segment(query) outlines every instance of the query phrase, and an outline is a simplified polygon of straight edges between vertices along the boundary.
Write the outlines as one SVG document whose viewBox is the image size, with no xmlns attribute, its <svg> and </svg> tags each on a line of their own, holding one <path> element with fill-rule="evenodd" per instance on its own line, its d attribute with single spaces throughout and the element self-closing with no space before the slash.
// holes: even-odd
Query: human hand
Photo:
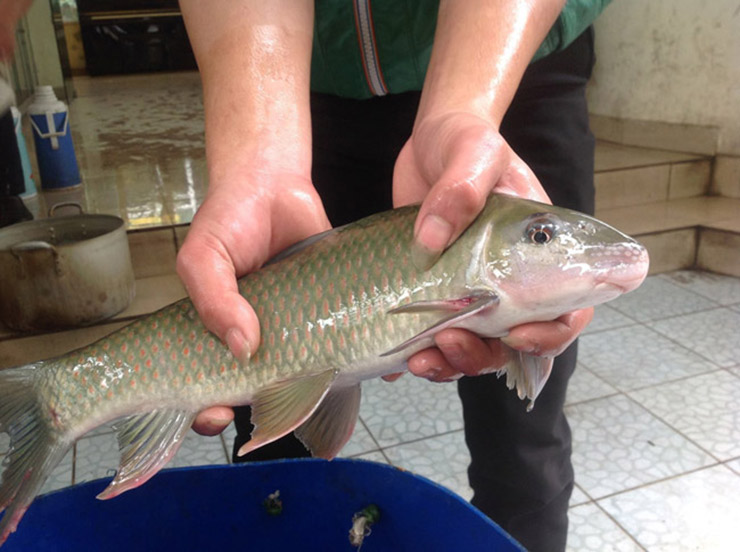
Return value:
<svg viewBox="0 0 740 552">
<path fill-rule="evenodd" d="M 268 259 L 299 240 L 331 228 L 320 201 L 309 179 L 293 175 L 252 172 L 232 177 L 234 182 L 210 187 L 208 195 L 194 218 L 186 240 L 178 255 L 177 264 L 178 273 L 205 325 L 228 345 L 233 354 L 242 362 L 248 361 L 250 353 L 256 350 L 260 340 L 260 328 L 256 314 L 247 301 L 238 293 L 237 278 L 260 267 Z M 227 407 L 214 407 L 201 412 L 193 425 L 194 431 L 206 435 L 214 435 L 222 431 L 233 419 L 233 410 Z"/>
<path fill-rule="evenodd" d="M 0 0 L 0 61 L 11 61 L 15 45 L 15 30 L 17 22 L 24 14 L 31 5 L 32 0 Z"/>
<path fill-rule="evenodd" d="M 398 206 L 423 200 L 414 230 L 414 259 L 421 268 L 428 268 L 477 216 L 490 193 L 504 193 L 548 203 L 549 199 L 534 174 L 513 151 L 492 124 L 470 113 L 451 113 L 418 122 L 413 134 L 399 155 L 394 173 L 394 204 Z M 511 329 L 509 335 L 501 339 L 481 339 L 468 331 L 453 329 L 440 332 L 435 339 L 436 347 L 424 350 L 411 357 L 407 363 L 410 372 L 434 381 L 448 381 L 462 376 L 486 373 L 505 365 L 509 358 L 508 347 L 537 356 L 555 356 L 564 351 L 590 321 L 593 315 L 593 309 L 583 309 L 562 316 L 555 321 L 527 324 Z"/>
</svg>

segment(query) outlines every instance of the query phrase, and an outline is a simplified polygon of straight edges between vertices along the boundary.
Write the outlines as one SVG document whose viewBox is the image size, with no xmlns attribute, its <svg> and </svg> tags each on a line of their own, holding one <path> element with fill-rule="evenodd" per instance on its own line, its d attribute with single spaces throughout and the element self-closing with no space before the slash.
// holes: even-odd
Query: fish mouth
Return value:
<svg viewBox="0 0 740 552">
<path fill-rule="evenodd" d="M 639 287 L 647 276 L 649 267 L 649 256 L 647 250 L 638 243 L 625 244 L 619 248 L 619 253 L 600 260 L 597 264 L 598 274 L 595 282 L 598 289 L 606 291 L 609 287 L 620 293 L 626 293 Z"/>
</svg>

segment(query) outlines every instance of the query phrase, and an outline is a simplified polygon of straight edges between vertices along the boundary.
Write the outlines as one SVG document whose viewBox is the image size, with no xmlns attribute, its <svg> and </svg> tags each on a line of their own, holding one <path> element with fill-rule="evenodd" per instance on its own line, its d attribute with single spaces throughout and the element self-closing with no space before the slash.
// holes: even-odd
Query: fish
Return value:
<svg viewBox="0 0 740 552">
<path fill-rule="evenodd" d="M 212 405 L 251 405 L 255 429 L 238 454 L 245 454 L 293 431 L 315 457 L 334 458 L 352 435 L 359 412 L 361 381 L 405 370 L 408 357 L 434 344 L 434 335 L 447 328 L 465 328 L 484 338 L 503 337 L 517 324 L 553 320 L 567 312 L 604 303 L 638 287 L 647 274 L 649 259 L 646 249 L 635 240 L 604 223 L 579 212 L 501 194 L 491 194 L 479 216 L 430 269 L 421 270 L 413 260 L 413 231 L 418 205 L 383 212 L 312 237 L 284 251 L 260 269 L 239 279 L 238 288 L 259 315 L 261 342 L 250 358 L 239 359 L 204 325 L 190 299 L 182 299 L 95 342 L 62 356 L 0 371 L 0 431 L 11 436 L 0 487 L 0 545 L 13 532 L 48 476 L 77 439 L 99 426 L 113 422 L 120 451 L 120 465 L 109 486 L 97 497 L 106 500 L 145 483 L 174 456 L 198 412 Z M 509 363 L 496 370 L 531 408 L 551 372 L 552 359 L 511 351 Z"/>
</svg>

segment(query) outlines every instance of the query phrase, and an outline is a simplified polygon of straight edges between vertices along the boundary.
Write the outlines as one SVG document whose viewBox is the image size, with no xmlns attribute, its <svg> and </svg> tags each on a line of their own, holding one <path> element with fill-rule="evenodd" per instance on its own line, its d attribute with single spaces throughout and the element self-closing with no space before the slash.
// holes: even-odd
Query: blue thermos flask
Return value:
<svg viewBox="0 0 740 552">
<path fill-rule="evenodd" d="M 31 120 L 42 189 L 49 190 L 72 187 L 81 184 L 81 180 L 74 150 L 69 122 L 69 115 L 67 107 L 62 101 L 58 100 L 51 86 L 37 86 L 35 90 L 34 99 L 27 111 Z"/>
</svg>

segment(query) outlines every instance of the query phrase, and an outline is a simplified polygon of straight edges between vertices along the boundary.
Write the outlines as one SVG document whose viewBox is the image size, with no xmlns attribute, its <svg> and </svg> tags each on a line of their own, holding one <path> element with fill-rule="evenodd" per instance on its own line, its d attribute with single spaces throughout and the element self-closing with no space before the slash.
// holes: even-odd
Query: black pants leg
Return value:
<svg viewBox="0 0 740 552">
<path fill-rule="evenodd" d="M 459 382 L 459 392 L 463 403 L 466 439 L 471 452 L 470 483 L 476 493 L 472 502 L 531 550 L 553 551 L 564 548 L 567 531 L 567 506 L 574 482 L 570 456 L 570 431 L 562 411 L 567 383 L 576 365 L 576 344 L 557 359 L 552 376 L 531 414 L 524 411 L 526 406 L 495 377 L 465 378 Z M 587 212 L 593 211 L 593 138 L 589 130 L 584 88 L 594 59 L 590 30 L 565 50 L 530 66 L 502 125 L 502 135 L 538 176 L 554 203 Z M 313 178 L 333 225 L 342 224 L 391 206 L 390 184 L 396 156 L 410 134 L 420 94 L 408 93 L 363 101 L 348 100 L 322 95 L 312 95 L 314 146 Z M 285 451 L 304 453 L 300 443 L 290 436 L 262 449 L 260 459 L 285 457 Z M 250 429 L 247 410 L 238 409 L 236 449 L 248 439 Z M 258 459 L 250 454 L 245 459 Z"/>
<path fill-rule="evenodd" d="M 0 114 L 0 228 L 24 220 L 30 220 L 32 216 L 18 196 L 25 191 L 24 178 L 11 111 L 7 110 L 4 114 Z"/>
<path fill-rule="evenodd" d="M 532 411 L 527 413 L 522 402 L 495 375 L 464 379 L 457 385 L 463 406 L 466 441 L 471 453 L 469 479 L 474 492 L 473 503 L 531 551 L 555 551 L 564 549 L 567 535 L 567 509 L 574 482 L 571 460 L 571 433 L 563 411 L 567 384 L 576 366 L 577 343 L 556 359 L 552 375 Z M 594 140 L 589 130 L 585 88 L 593 62 L 592 33 L 588 31 L 566 50 L 532 65 L 525 74 L 517 95 L 502 124 L 502 134 L 538 177 L 555 204 L 587 212 L 594 212 L 593 174 Z"/>
</svg>

